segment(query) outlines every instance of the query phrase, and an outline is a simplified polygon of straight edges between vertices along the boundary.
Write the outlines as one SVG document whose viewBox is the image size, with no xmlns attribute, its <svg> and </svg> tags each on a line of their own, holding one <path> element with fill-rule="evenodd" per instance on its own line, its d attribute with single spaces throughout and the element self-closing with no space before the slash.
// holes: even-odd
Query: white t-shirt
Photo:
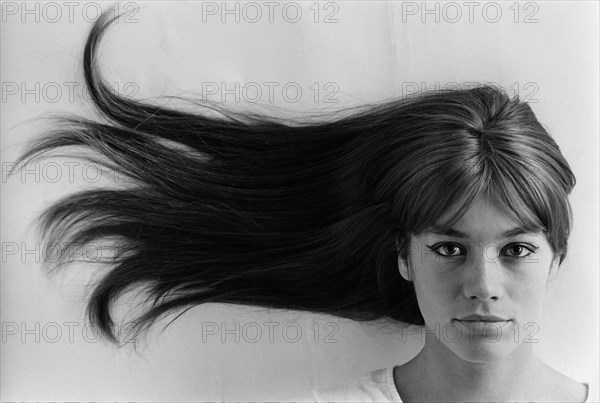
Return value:
<svg viewBox="0 0 600 403">
<path fill-rule="evenodd" d="M 323 389 L 313 390 L 314 400 L 318 402 L 402 402 L 394 383 L 393 373 L 394 367 L 390 367 L 376 370 L 369 372 L 362 377 L 354 380 L 346 384 Z"/>
<path fill-rule="evenodd" d="M 373 370 L 359 378 L 342 385 L 315 390 L 312 391 L 314 401 L 319 403 L 324 402 L 390 402 L 401 403 L 402 401 L 395 386 L 393 374 L 394 367 Z M 585 402 L 592 402 L 589 390 L 589 384 L 583 383 L 588 389 L 588 394 Z"/>
</svg>

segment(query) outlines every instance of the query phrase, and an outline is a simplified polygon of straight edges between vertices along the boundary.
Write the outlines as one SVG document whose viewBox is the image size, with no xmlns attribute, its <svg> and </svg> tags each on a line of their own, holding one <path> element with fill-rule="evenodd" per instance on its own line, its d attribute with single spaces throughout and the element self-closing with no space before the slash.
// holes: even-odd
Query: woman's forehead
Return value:
<svg viewBox="0 0 600 403">
<path fill-rule="evenodd" d="M 536 235 L 541 234 L 542 230 L 525 224 L 509 209 L 502 202 L 482 194 L 476 197 L 461 215 L 457 216 L 461 210 L 465 208 L 464 201 L 456 203 L 448 209 L 430 225 L 424 229 L 421 233 L 444 235 L 460 238 L 468 238 L 476 236 L 483 236 L 495 238 L 505 238 L 523 234 Z"/>
</svg>

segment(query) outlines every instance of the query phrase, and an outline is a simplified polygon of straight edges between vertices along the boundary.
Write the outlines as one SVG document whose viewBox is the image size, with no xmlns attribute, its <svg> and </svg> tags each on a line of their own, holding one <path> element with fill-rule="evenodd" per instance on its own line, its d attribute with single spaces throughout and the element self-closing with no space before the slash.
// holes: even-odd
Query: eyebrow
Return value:
<svg viewBox="0 0 600 403">
<path fill-rule="evenodd" d="M 470 237 L 466 234 L 453 228 L 444 228 L 441 226 L 435 224 L 423 232 L 439 235 L 460 238 L 468 238 Z M 503 232 L 499 237 L 506 238 L 524 234 L 537 235 L 537 232 L 521 227 L 516 227 Z"/>
</svg>

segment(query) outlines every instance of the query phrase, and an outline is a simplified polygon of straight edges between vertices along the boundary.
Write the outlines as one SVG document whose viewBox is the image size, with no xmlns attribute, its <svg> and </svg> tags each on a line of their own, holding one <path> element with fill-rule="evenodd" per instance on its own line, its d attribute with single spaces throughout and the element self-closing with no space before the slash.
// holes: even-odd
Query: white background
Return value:
<svg viewBox="0 0 600 403">
<path fill-rule="evenodd" d="M 139 98 L 217 90 L 210 98 L 238 108 L 253 107 L 257 85 L 262 91 L 258 99 L 262 105 L 283 107 L 291 113 L 330 110 L 396 96 L 415 88 L 432 89 L 447 83 L 494 82 L 521 93 L 556 140 L 573 169 L 578 181 L 571 198 L 576 220 L 567 257 L 558 276 L 549 284 L 545 309 L 538 328 L 536 351 L 551 367 L 598 389 L 598 2 L 476 2 L 472 9 L 464 3 L 427 3 L 427 14 L 421 2 L 298 2 L 302 14 L 297 17 L 295 5 L 275 4 L 271 23 L 267 4 L 257 3 L 263 15 L 244 3 L 227 3 L 233 13 L 222 15 L 222 3 L 120 3 L 121 11 L 134 10 L 129 23 L 119 20 L 104 38 L 100 54 L 104 76 L 124 93 Z M 53 158 L 32 167 L 27 175 L 6 179 L 6 170 L 26 142 L 44 127 L 25 122 L 46 112 L 88 113 L 90 105 L 82 89 L 81 62 L 85 38 L 97 13 L 97 3 L 28 3 L 26 13 L 21 2 L 2 3 L 2 236 L 1 305 L 2 325 L 1 400 L 135 400 L 139 401 L 232 400 L 286 400 L 317 388 L 339 383 L 377 368 L 400 364 L 411 358 L 421 347 L 418 336 L 405 335 L 399 328 L 381 329 L 331 317 L 215 305 L 193 308 L 162 333 L 157 326 L 136 354 L 127 348 L 117 350 L 84 329 L 84 285 L 91 275 L 90 268 L 80 265 L 51 280 L 43 277 L 39 241 L 31 223 L 35 217 L 55 200 L 83 186 L 91 186 L 96 173 L 75 165 L 72 182 L 63 159 Z M 293 102 L 298 88 L 302 91 L 298 102 Z"/>
</svg>

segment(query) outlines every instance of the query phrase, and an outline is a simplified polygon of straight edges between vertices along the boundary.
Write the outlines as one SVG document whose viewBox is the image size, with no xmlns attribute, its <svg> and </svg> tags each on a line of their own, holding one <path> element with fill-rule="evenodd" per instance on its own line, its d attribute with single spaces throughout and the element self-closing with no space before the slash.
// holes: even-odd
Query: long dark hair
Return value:
<svg viewBox="0 0 600 403">
<path fill-rule="evenodd" d="M 39 218 L 40 230 L 49 244 L 63 245 L 54 268 L 70 262 L 67 251 L 95 242 L 112 245 L 114 254 L 102 261 L 111 265 L 94 287 L 87 305 L 87 317 L 111 342 L 119 341 L 110 307 L 130 289 L 142 289 L 149 306 L 132 323 L 130 335 L 138 336 L 165 314 L 174 313 L 208 302 L 228 303 L 317 312 L 364 321 L 383 318 L 415 324 L 424 324 L 411 285 L 398 274 L 397 253 L 406 258 L 411 236 L 435 222 L 456 201 L 463 204 L 453 219 L 458 219 L 480 193 L 487 192 L 506 205 L 525 226 L 545 231 L 556 254 L 565 259 L 572 212 L 567 198 L 576 180 L 558 147 L 527 104 L 493 86 L 483 85 L 472 89 L 431 92 L 370 106 L 342 117 L 306 124 L 249 112 L 236 112 L 208 102 L 195 102 L 195 113 L 138 101 L 113 93 L 99 74 L 97 52 L 100 39 L 116 16 L 106 11 L 93 26 L 86 43 L 83 63 L 86 83 L 103 120 L 69 116 L 59 119 L 50 130 L 30 143 L 18 162 L 26 163 L 60 147 L 79 146 L 96 152 L 86 158 L 131 179 L 128 187 L 85 190 L 68 196 L 48 208 Z"/>
</svg>

